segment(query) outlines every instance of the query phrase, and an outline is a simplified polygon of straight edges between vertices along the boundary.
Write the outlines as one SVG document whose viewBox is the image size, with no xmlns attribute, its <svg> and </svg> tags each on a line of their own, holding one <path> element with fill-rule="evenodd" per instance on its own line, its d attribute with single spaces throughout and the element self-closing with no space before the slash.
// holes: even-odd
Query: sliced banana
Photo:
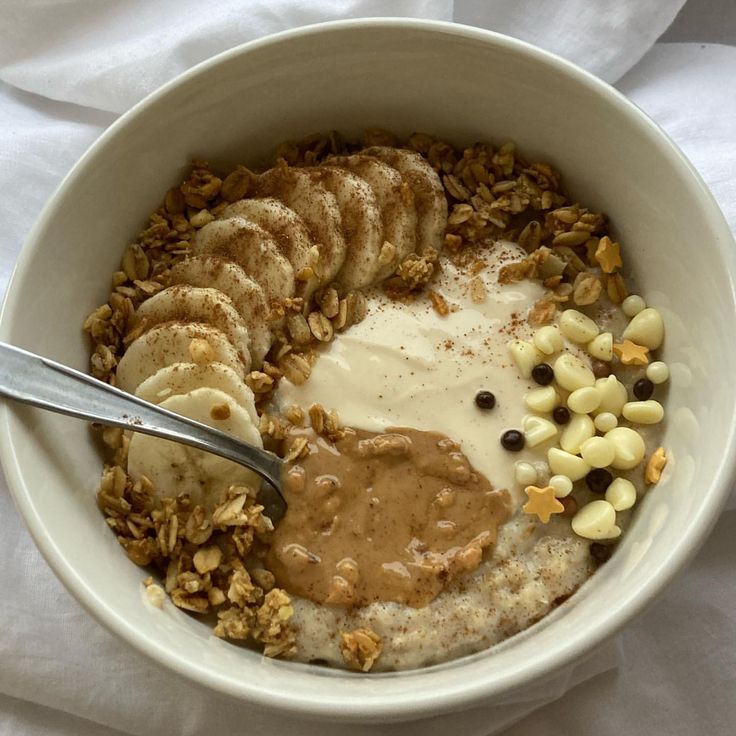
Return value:
<svg viewBox="0 0 736 736">
<path fill-rule="evenodd" d="M 302 218 L 282 202 L 272 197 L 241 199 L 226 207 L 220 215 L 218 219 L 226 219 L 234 217 L 241 217 L 257 224 L 269 233 L 277 243 L 282 252 L 292 265 L 296 279 L 296 294 L 307 299 L 319 285 L 317 279 L 309 274 L 309 269 L 314 265 L 313 242 Z"/>
<path fill-rule="evenodd" d="M 247 326 L 229 298 L 221 291 L 215 288 L 191 286 L 185 283 L 166 288 L 143 302 L 136 312 L 136 318 L 139 322 L 144 321 L 147 329 L 162 323 L 175 321 L 182 322 L 193 322 L 210 324 L 222 331 L 238 352 L 245 365 L 249 367 L 251 362 L 249 334 Z"/>
<path fill-rule="evenodd" d="M 382 279 L 392 274 L 398 266 L 408 255 L 416 250 L 416 238 L 417 218 L 413 192 L 396 169 L 375 157 L 363 155 L 331 157 L 328 161 L 352 171 L 366 181 L 375 194 L 382 217 L 383 230 L 382 241 L 391 243 L 395 249 L 394 258 L 384 263 L 378 274 L 378 279 Z"/>
<path fill-rule="evenodd" d="M 341 215 L 335 196 L 319 182 L 314 181 L 304 169 L 277 166 L 259 175 L 257 183 L 257 191 L 260 196 L 269 196 L 278 199 L 298 214 L 304 222 L 312 240 L 318 246 L 319 256 L 317 267 L 317 275 L 321 284 L 330 283 L 336 276 L 345 261 L 346 245 L 342 232 Z"/>
<path fill-rule="evenodd" d="M 291 264 L 281 252 L 279 246 L 266 230 L 252 222 L 238 217 L 234 217 L 226 220 L 214 220 L 196 232 L 191 241 L 191 251 L 193 255 L 215 254 L 240 265 L 246 273 L 261 286 L 268 302 L 281 301 L 294 295 L 295 285 L 294 270 Z"/>
<path fill-rule="evenodd" d="M 365 180 L 344 168 L 336 166 L 321 166 L 310 170 L 310 174 L 315 180 L 319 181 L 335 196 L 341 215 L 343 236 L 347 245 L 347 250 L 344 262 L 335 280 L 346 290 L 357 289 L 372 285 L 375 281 L 381 265 L 379 259 L 383 242 L 383 229 L 381 213 L 376 197 L 371 188 Z"/>
<path fill-rule="evenodd" d="M 144 380 L 165 366 L 185 362 L 195 362 L 202 364 L 217 362 L 227 365 L 242 379 L 248 369 L 243 363 L 235 349 L 221 330 L 209 324 L 188 322 L 169 322 L 152 328 L 130 344 L 119 362 L 116 373 L 116 386 L 132 394 Z"/>
<path fill-rule="evenodd" d="M 253 392 L 233 369 L 222 363 L 213 363 L 202 365 L 190 363 L 176 363 L 162 368 L 142 382 L 135 391 L 138 397 L 155 404 L 159 404 L 172 396 L 184 394 L 196 389 L 206 387 L 217 389 L 227 394 L 246 410 L 254 423 L 258 423 L 259 419 L 256 411 Z"/>
<path fill-rule="evenodd" d="M 397 169 L 413 190 L 417 215 L 417 252 L 422 253 L 430 247 L 439 252 L 443 246 L 445 230 L 447 225 L 448 208 L 441 180 L 429 163 L 418 153 L 404 149 L 377 146 L 365 149 L 362 153 L 378 158 Z"/>
<path fill-rule="evenodd" d="M 250 353 L 253 368 L 257 369 L 261 367 L 263 359 L 270 348 L 272 337 L 268 319 L 270 310 L 262 288 L 237 264 L 217 256 L 195 256 L 175 265 L 170 272 L 169 284 L 187 284 L 198 287 L 213 287 L 228 296 L 247 327 L 250 343 Z"/>
<path fill-rule="evenodd" d="M 212 509 L 231 485 L 242 485 L 258 489 L 261 481 L 255 473 L 231 461 L 184 445 L 134 432 L 130 442 L 128 457 L 128 472 L 134 481 L 145 475 L 152 483 L 158 498 L 175 497 L 183 493 L 189 494 L 193 503 Z M 164 400 L 160 406 L 181 415 L 214 427 L 250 444 L 262 447 L 261 437 L 257 427 L 246 410 L 225 392 L 211 387 L 202 387 Z"/>
</svg>

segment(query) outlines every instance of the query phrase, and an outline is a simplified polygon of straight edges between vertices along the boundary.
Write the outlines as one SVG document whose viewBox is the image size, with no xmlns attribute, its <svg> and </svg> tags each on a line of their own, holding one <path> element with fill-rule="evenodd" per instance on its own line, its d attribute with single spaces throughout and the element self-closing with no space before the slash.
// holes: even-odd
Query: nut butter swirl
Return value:
<svg viewBox="0 0 736 736">
<path fill-rule="evenodd" d="M 489 481 L 472 467 L 456 442 L 437 432 L 400 428 L 381 434 L 346 428 L 344 437 L 334 444 L 306 429 L 308 455 L 287 469 L 285 483 L 289 510 L 276 529 L 267 563 L 279 586 L 315 602 L 351 607 L 378 601 L 393 601 L 416 607 L 425 606 L 454 578 L 479 566 L 484 551 L 496 542 L 497 527 L 510 516 L 510 499 L 506 490 L 494 490 Z"/>
</svg>

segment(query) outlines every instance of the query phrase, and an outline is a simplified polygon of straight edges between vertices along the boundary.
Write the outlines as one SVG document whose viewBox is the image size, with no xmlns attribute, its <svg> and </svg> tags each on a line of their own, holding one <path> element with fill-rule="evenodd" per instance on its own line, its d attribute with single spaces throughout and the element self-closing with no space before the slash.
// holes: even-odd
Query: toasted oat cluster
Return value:
<svg viewBox="0 0 736 736">
<path fill-rule="evenodd" d="M 249 639 L 259 643 L 267 656 L 288 656 L 294 650 L 294 634 L 287 624 L 292 612 L 289 595 L 274 586 L 274 576 L 256 562 L 265 553 L 267 538 L 273 527 L 269 519 L 262 515 L 263 507 L 256 503 L 254 490 L 232 486 L 212 512 L 192 503 L 187 495 L 155 501 L 150 484 L 144 478 L 134 483 L 120 465 L 109 465 L 104 470 L 97 498 L 108 525 L 112 529 L 131 560 L 139 566 L 156 568 L 164 581 L 165 590 L 178 608 L 199 614 L 217 611 L 215 635 L 238 640 Z M 148 594 L 158 606 L 157 588 Z M 122 448 L 115 443 L 115 449 L 118 453 Z"/>
<path fill-rule="evenodd" d="M 163 405 L 183 386 L 214 386 L 212 397 L 237 381 L 236 401 L 210 402 L 208 422 L 251 421 L 264 446 L 293 463 L 304 456 L 308 442 L 293 430 L 308 423 L 315 432 L 333 442 L 343 437 L 337 415 L 318 405 L 275 411 L 272 398 L 283 376 L 297 386 L 308 380 L 321 347 L 367 316 L 366 289 L 378 286 L 393 300 L 427 299 L 441 317 L 455 309 L 432 285 L 444 258 L 465 265 L 472 302 L 480 305 L 487 297 L 477 253 L 500 239 L 517 243 L 528 255 L 501 268 L 500 283 L 537 280 L 548 290 L 523 319 L 540 328 L 556 322 L 560 308 L 594 306 L 603 298 L 618 306 L 627 298 L 620 247 L 608 234 L 606 217 L 569 200 L 558 173 L 546 163 L 527 161 L 510 142 L 497 148 L 484 142 L 462 149 L 420 133 L 402 142 L 386 131 L 372 130 L 360 142 L 348 142 L 335 132 L 280 146 L 275 167 L 259 174 L 240 165 L 230 172 L 215 172 L 203 161 L 195 161 L 185 181 L 168 191 L 146 226 L 124 252 L 119 270 L 112 275 L 110 298 L 83 322 L 93 346 L 90 361 L 92 375 Z M 101 429 L 109 453 L 97 498 L 107 522 L 132 561 L 157 572 L 173 605 L 196 614 L 217 613 L 216 636 L 255 643 L 268 656 L 293 656 L 296 645 L 290 597 L 264 565 L 273 528 L 256 499 L 255 484 L 242 478 L 216 491 L 208 503 L 187 489 L 177 493 L 162 487 L 163 471 L 153 478 L 141 472 L 144 450 L 120 430 Z M 340 633 L 344 665 L 367 673 L 382 652 L 382 639 L 369 628 Z M 667 458 L 653 455 L 647 466 L 648 477 L 657 480 Z M 148 599 L 160 606 L 160 588 L 149 578 Z"/>
</svg>

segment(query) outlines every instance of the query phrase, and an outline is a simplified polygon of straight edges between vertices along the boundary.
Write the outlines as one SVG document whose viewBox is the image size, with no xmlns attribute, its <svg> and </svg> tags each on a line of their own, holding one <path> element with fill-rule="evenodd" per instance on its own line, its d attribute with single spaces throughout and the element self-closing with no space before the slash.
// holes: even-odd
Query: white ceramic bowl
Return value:
<svg viewBox="0 0 736 736">
<path fill-rule="evenodd" d="M 558 165 L 571 188 L 591 208 L 608 212 L 625 247 L 626 261 L 647 301 L 663 310 L 668 330 L 664 356 L 673 369 L 664 442 L 671 458 L 664 481 L 648 495 L 614 557 L 573 598 L 540 623 L 496 649 L 424 671 L 364 676 L 266 659 L 212 637 L 207 626 L 176 609 L 158 613 L 143 601 L 140 582 L 145 573 L 128 561 L 96 508 L 94 497 L 101 461 L 82 422 L 14 406 L 0 406 L 2 460 L 15 500 L 35 540 L 56 574 L 93 615 L 136 648 L 190 679 L 248 701 L 313 716 L 374 720 L 424 716 L 491 701 L 577 659 L 619 628 L 650 602 L 699 547 L 716 517 L 733 479 L 734 420 L 731 386 L 736 346 L 719 327 L 734 317 L 735 244 L 716 204 L 691 165 L 655 124 L 611 88 L 572 65 L 519 41 L 460 26 L 412 21 L 376 20 L 328 24 L 286 33 L 234 49 L 196 67 L 146 99 L 112 126 L 82 158 L 49 202 L 23 250 L 6 299 L 0 329 L 2 339 L 86 370 L 88 349 L 79 327 L 89 311 L 107 298 L 108 280 L 125 246 L 194 155 L 216 164 L 265 162 L 278 142 L 318 130 L 357 132 L 371 125 L 406 133 L 419 129 L 460 142 L 515 139 L 522 150 Z"/>
</svg>

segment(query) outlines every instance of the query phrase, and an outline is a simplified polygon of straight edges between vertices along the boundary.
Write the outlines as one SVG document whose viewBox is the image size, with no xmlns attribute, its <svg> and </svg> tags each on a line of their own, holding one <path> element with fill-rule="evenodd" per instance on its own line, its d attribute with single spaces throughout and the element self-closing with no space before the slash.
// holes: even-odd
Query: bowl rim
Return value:
<svg viewBox="0 0 736 736">
<path fill-rule="evenodd" d="M 380 721 L 418 717 L 457 710 L 506 693 L 521 685 L 553 674 L 593 650 L 649 605 L 700 548 L 717 519 L 736 478 L 736 415 L 731 421 L 723 455 L 708 493 L 711 503 L 700 506 L 680 544 L 660 564 L 656 573 L 593 626 L 554 652 L 544 652 L 532 662 L 519 664 L 512 672 L 496 674 L 492 679 L 448 687 L 403 699 L 399 687 L 379 696 L 364 694 L 336 702 L 322 696 L 280 692 L 209 671 L 205 666 L 194 666 L 128 623 L 85 584 L 48 534 L 29 491 L 13 445 L 11 406 L 5 401 L 0 404 L 0 461 L 13 499 L 35 543 L 56 575 L 84 608 L 113 633 L 157 663 L 192 681 L 221 693 L 286 714 L 336 720 Z M 714 246 L 726 264 L 732 304 L 736 304 L 736 264 L 733 235 L 714 198 L 697 171 L 669 136 L 635 104 L 608 84 L 569 61 L 526 42 L 495 32 L 450 22 L 402 18 L 363 18 L 318 23 L 276 33 L 234 47 L 195 65 L 146 96 L 103 131 L 62 180 L 41 211 L 20 252 L 10 278 L 0 313 L 0 339 L 8 339 L 21 291 L 18 287 L 28 276 L 30 257 L 43 245 L 37 237 L 54 215 L 62 194 L 71 187 L 97 155 L 139 113 L 177 87 L 231 59 L 271 45 L 281 44 L 302 37 L 373 28 L 414 30 L 466 38 L 505 48 L 565 74 L 591 94 L 616 108 L 637 127 L 642 135 L 688 177 L 690 188 L 717 237 Z M 422 670 L 408 670 L 397 677 L 415 675 Z"/>
</svg>

